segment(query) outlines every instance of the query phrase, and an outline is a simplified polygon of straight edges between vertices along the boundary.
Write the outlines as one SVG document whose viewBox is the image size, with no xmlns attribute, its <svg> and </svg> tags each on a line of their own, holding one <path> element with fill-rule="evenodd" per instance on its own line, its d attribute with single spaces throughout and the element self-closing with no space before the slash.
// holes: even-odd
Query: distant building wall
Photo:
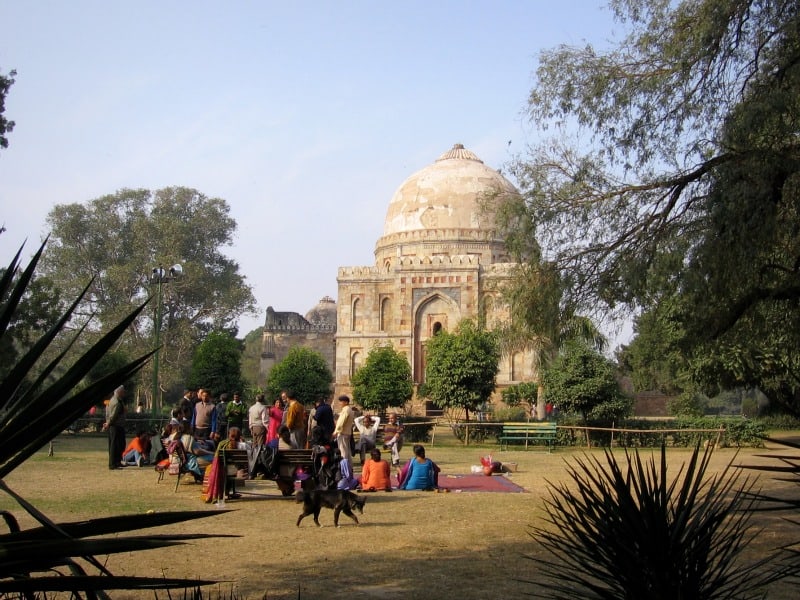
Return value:
<svg viewBox="0 0 800 600">
<path fill-rule="evenodd" d="M 668 417 L 667 403 L 672 397 L 659 392 L 639 392 L 634 399 L 634 417 Z"/>
<path fill-rule="evenodd" d="M 267 310 L 264 328 L 262 335 L 262 350 L 259 374 L 259 385 L 265 385 L 270 372 L 275 365 L 286 357 L 290 349 L 297 347 L 306 347 L 321 354 L 333 374 L 335 367 L 335 323 L 312 323 L 298 313 L 292 312 L 276 312 L 270 306 Z"/>
</svg>

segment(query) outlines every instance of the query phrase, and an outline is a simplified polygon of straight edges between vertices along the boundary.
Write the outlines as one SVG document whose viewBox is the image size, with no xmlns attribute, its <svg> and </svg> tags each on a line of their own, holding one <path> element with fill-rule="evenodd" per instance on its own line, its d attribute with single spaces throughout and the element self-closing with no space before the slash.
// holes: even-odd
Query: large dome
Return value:
<svg viewBox="0 0 800 600">
<path fill-rule="evenodd" d="M 456 246 L 463 242 L 474 243 L 478 240 L 500 244 L 495 231 L 493 206 L 510 194 L 518 194 L 514 186 L 497 171 L 487 166 L 474 153 L 457 144 L 433 163 L 410 176 L 398 188 L 389 204 L 385 220 L 383 236 L 376 244 L 376 258 L 380 261 L 393 254 L 405 254 L 410 243 L 452 242 L 449 253 L 461 251 Z"/>
<path fill-rule="evenodd" d="M 324 296 L 314 308 L 313 308 L 305 315 L 305 319 L 313 325 L 324 326 L 336 326 L 336 312 L 337 314 L 336 302 L 329 296 Z"/>
</svg>

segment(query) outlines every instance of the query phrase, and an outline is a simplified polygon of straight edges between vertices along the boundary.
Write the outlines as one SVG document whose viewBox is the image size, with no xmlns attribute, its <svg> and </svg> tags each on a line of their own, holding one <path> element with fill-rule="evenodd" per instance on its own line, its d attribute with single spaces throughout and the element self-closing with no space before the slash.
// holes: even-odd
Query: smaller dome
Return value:
<svg viewBox="0 0 800 600">
<path fill-rule="evenodd" d="M 337 314 L 336 302 L 329 296 L 325 296 L 320 300 L 318 304 L 314 307 L 305 315 L 305 319 L 310 323 L 316 325 L 330 325 L 335 326 L 336 322 Z"/>
</svg>

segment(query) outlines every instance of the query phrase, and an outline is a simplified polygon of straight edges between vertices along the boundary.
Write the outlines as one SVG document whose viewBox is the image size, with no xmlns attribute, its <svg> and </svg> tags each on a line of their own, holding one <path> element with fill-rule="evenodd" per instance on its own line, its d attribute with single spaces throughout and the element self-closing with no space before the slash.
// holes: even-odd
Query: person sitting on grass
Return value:
<svg viewBox="0 0 800 600">
<path fill-rule="evenodd" d="M 432 491 L 438 489 L 438 476 L 440 469 L 436 464 L 425 456 L 425 448 L 421 445 L 414 445 L 413 450 L 414 455 L 398 474 L 399 489 L 408 490 L 419 490 Z"/>
<path fill-rule="evenodd" d="M 381 457 L 381 451 L 374 447 L 370 452 L 370 457 L 363 466 L 361 481 L 361 490 L 367 492 L 373 492 L 379 490 L 383 490 L 388 492 L 392 491 L 391 484 L 389 463 Z"/>
<path fill-rule="evenodd" d="M 339 478 L 337 482 L 337 489 L 342 490 L 353 490 L 357 488 L 359 484 L 358 479 L 354 476 L 350 457 L 344 457 L 340 459 L 339 468 Z"/>
<path fill-rule="evenodd" d="M 139 467 L 150 464 L 150 455 L 152 447 L 151 437 L 148 432 L 140 430 L 127 446 L 122 455 L 122 465 L 132 466 L 134 465 Z"/>
</svg>

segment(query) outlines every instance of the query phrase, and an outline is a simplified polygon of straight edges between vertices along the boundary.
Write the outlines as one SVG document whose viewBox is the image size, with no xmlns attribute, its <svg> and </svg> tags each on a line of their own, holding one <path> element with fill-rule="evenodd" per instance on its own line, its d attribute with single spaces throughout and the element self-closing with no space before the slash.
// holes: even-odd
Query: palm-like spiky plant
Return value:
<svg viewBox="0 0 800 600">
<path fill-rule="evenodd" d="M 789 574 L 790 570 L 777 554 L 747 565 L 739 565 L 740 552 L 756 534 L 750 526 L 754 498 L 749 495 L 755 482 L 747 477 L 739 483 L 739 473 L 728 465 L 721 473 L 706 477 L 711 451 L 709 447 L 701 456 L 699 444 L 675 479 L 668 481 L 666 450 L 662 445 L 660 462 L 643 460 L 637 452 L 625 454 L 627 466 L 622 468 L 612 452 L 606 451 L 604 464 L 597 458 L 580 459 L 567 468 L 573 484 L 550 485 L 550 495 L 545 505 L 549 527 L 533 527 L 532 534 L 550 554 L 544 559 L 537 559 L 537 570 L 544 578 L 535 582 L 544 592 L 535 596 L 560 599 L 586 598 L 607 599 L 714 599 L 762 597 L 766 585 Z"/>
<path fill-rule="evenodd" d="M 135 360 L 78 392 L 74 390 L 98 359 L 108 352 L 145 306 L 139 307 L 67 367 L 68 348 L 48 362 L 43 360 L 44 353 L 70 320 L 80 297 L 65 313 L 7 372 L 0 384 L 0 490 L 8 494 L 42 526 L 22 531 L 11 512 L 3 511 L 2 516 L 10 532 L 0 536 L 0 596 L 17 595 L 27 598 L 53 591 L 67 591 L 78 597 L 105 597 L 105 589 L 138 589 L 142 590 L 188 588 L 215 583 L 211 581 L 134 577 L 115 577 L 93 555 L 135 551 L 168 546 L 207 535 L 120 536 L 116 534 L 209 516 L 217 513 L 198 511 L 112 517 L 75 523 L 54 523 L 7 486 L 4 478 L 89 409 L 99 397 L 106 397 L 114 387 L 137 372 L 149 359 L 150 353 Z M 24 271 L 18 272 L 21 248 L 0 279 L 0 339 L 5 335 L 23 298 L 44 248 L 43 243 Z"/>
</svg>

